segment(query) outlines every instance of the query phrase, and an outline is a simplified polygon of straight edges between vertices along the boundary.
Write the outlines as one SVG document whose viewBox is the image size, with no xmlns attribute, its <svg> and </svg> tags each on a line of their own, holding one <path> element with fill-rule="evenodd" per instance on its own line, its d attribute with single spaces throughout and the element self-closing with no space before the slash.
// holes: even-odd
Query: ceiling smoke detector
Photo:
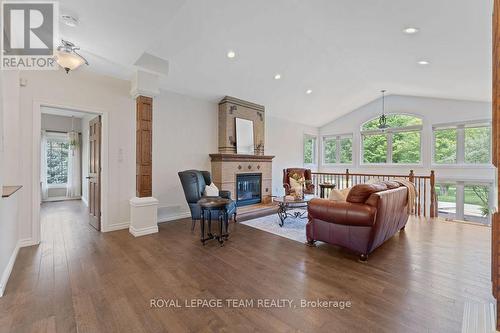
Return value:
<svg viewBox="0 0 500 333">
<path fill-rule="evenodd" d="M 73 27 L 74 27 L 78 26 L 79 22 L 78 19 L 70 15 L 62 15 L 61 18 L 62 22 L 68 26 Z"/>
</svg>

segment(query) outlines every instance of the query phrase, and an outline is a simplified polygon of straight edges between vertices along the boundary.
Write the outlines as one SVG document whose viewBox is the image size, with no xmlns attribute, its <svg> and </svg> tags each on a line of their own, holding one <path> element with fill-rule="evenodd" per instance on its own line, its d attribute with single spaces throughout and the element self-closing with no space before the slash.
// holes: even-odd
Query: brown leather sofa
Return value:
<svg viewBox="0 0 500 333">
<path fill-rule="evenodd" d="M 407 205 L 408 189 L 398 182 L 387 181 L 374 184 L 362 184 L 354 186 L 350 191 L 345 201 L 333 201 L 326 199 L 314 199 L 309 202 L 308 209 L 308 221 L 306 230 L 308 245 L 313 246 L 315 241 L 322 241 L 349 249 L 359 254 L 362 261 L 366 261 L 370 253 L 405 227 L 409 217 Z"/>
<path fill-rule="evenodd" d="M 289 168 L 283 170 L 283 184 L 285 191 L 286 196 L 291 194 L 290 180 L 290 176 L 291 177 L 295 174 L 299 175 L 300 178 L 304 178 L 306 181 L 304 192 L 306 194 L 314 194 L 314 190 L 315 186 L 312 183 L 312 174 L 310 169 L 298 168 Z"/>
</svg>

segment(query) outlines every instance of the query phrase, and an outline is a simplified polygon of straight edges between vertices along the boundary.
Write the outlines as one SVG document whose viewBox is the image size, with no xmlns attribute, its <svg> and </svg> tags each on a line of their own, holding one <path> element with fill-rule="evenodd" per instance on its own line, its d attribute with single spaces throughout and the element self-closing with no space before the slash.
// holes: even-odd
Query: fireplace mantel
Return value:
<svg viewBox="0 0 500 333">
<path fill-rule="evenodd" d="M 264 155 L 254 155 L 232 154 L 224 154 L 218 153 L 216 154 L 209 154 L 210 157 L 212 162 L 219 161 L 227 162 L 232 161 L 243 161 L 241 162 L 250 161 L 272 161 L 272 159 L 276 156 Z"/>
</svg>

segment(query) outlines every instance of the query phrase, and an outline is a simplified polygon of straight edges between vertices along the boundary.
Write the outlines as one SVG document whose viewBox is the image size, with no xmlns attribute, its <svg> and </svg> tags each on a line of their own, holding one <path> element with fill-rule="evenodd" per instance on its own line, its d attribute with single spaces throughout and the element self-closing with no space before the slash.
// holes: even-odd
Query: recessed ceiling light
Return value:
<svg viewBox="0 0 500 333">
<path fill-rule="evenodd" d="M 275 74 L 274 79 L 277 80 L 281 79 L 281 74 Z"/>
<path fill-rule="evenodd" d="M 61 18 L 64 24 L 68 25 L 66 26 L 74 27 L 78 26 L 78 19 L 70 15 L 61 15 Z"/>
<path fill-rule="evenodd" d="M 429 61 L 425 60 L 421 60 L 417 62 L 417 64 L 425 66 L 425 65 L 429 65 L 430 63 Z"/>
<path fill-rule="evenodd" d="M 310 90 L 309 88 L 307 91 L 306 89 L 306 94 L 311 94 L 312 92 L 311 88 Z"/>
<path fill-rule="evenodd" d="M 227 57 L 231 59 L 234 58 L 235 58 L 236 54 L 234 51 L 231 50 L 227 52 Z"/>
<path fill-rule="evenodd" d="M 404 29 L 403 28 L 403 32 L 406 34 L 415 34 L 419 32 L 419 29 L 415 27 L 408 27 Z"/>
</svg>

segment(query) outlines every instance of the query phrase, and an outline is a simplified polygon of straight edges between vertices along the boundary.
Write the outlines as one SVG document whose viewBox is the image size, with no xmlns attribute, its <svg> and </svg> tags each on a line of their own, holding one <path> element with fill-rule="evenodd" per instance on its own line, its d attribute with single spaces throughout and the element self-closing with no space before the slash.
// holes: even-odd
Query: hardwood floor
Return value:
<svg viewBox="0 0 500 333">
<path fill-rule="evenodd" d="M 357 262 L 357 256 L 325 244 L 314 248 L 243 225 L 231 225 L 231 238 L 223 248 L 210 241 L 204 248 L 199 241 L 198 226 L 194 234 L 190 233 L 190 220 L 162 223 L 158 234 L 135 238 L 126 230 L 101 234 L 88 225 L 82 203 L 71 201 L 47 204 L 42 207 L 42 242 L 39 246 L 21 249 L 4 296 L 0 301 L 0 332 L 240 332 L 253 331 L 286 332 L 458 332 L 461 328 L 463 310 L 465 302 L 484 303 L 492 301 L 490 278 L 490 230 L 485 227 L 445 222 L 412 219 L 404 232 L 397 235 L 371 255 L 367 264 Z M 286 308 L 150 308 L 151 298 L 178 299 L 183 304 L 186 299 L 225 299 L 230 298 L 257 299 L 272 298 L 300 300 L 332 299 L 352 301 L 350 309 Z"/>
</svg>

